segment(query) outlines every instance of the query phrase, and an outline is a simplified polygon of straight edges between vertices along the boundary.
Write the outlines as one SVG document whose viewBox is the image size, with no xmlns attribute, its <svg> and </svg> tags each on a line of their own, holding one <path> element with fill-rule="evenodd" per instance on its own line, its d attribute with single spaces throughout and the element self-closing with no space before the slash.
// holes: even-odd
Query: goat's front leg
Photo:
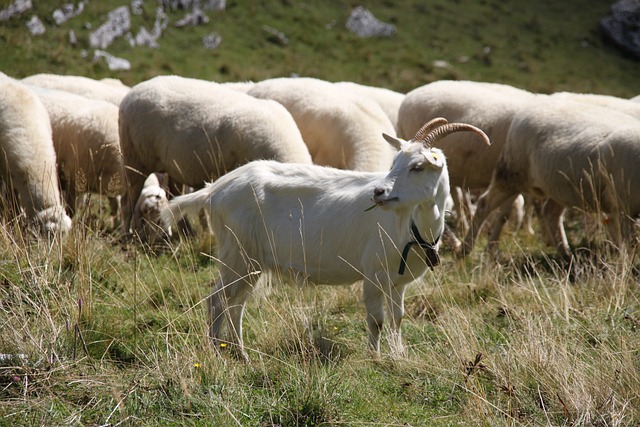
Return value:
<svg viewBox="0 0 640 427">
<path fill-rule="evenodd" d="M 367 280 L 365 280 L 363 284 L 363 299 L 366 309 L 366 317 L 368 333 L 369 348 L 377 358 L 380 352 L 380 333 L 383 325 L 384 317 L 384 306 L 383 302 L 384 298 L 383 291 L 380 285 Z"/>
<path fill-rule="evenodd" d="M 388 285 L 388 290 L 385 294 L 387 306 L 387 309 L 390 315 L 390 332 L 389 341 L 391 353 L 397 357 L 406 357 L 406 351 L 402 342 L 401 324 L 404 314 L 404 295 L 406 287 L 407 286 L 398 284 L 398 285 L 392 283 Z"/>
</svg>

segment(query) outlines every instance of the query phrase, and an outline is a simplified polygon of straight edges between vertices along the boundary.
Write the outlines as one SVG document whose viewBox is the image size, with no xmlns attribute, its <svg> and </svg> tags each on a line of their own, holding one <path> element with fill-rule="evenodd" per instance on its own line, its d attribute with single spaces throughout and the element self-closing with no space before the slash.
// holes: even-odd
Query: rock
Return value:
<svg viewBox="0 0 640 427">
<path fill-rule="evenodd" d="M 130 4 L 130 6 L 132 14 L 137 15 L 142 15 L 143 13 L 143 0 L 132 0 Z"/>
<path fill-rule="evenodd" d="M 0 11 L 0 21 L 6 21 L 13 17 L 18 15 L 32 8 L 32 4 L 31 0 L 14 0 L 11 4 L 4 9 Z"/>
<path fill-rule="evenodd" d="M 129 10 L 127 6 L 122 6 L 109 12 L 107 22 L 103 23 L 100 27 L 90 34 L 89 39 L 90 46 L 93 48 L 97 48 L 104 49 L 111 45 L 116 38 L 122 36 L 130 30 L 131 24 L 131 20 Z"/>
<path fill-rule="evenodd" d="M 84 2 L 80 1 L 76 7 L 73 3 L 65 4 L 62 8 L 54 10 L 52 16 L 57 26 L 65 22 L 74 17 L 78 16 L 84 9 Z"/>
<path fill-rule="evenodd" d="M 203 44 L 206 49 L 214 49 L 218 47 L 221 43 L 222 41 L 222 37 L 218 34 L 214 32 L 208 35 L 203 37 L 202 42 L 203 40 Z"/>
<path fill-rule="evenodd" d="M 397 31 L 395 26 L 391 24 L 387 24 L 380 21 L 368 10 L 362 6 L 358 6 L 352 10 L 346 24 L 347 29 L 361 37 L 378 37 L 394 35 Z"/>
<path fill-rule="evenodd" d="M 197 8 L 175 23 L 175 26 L 179 28 L 187 26 L 193 26 L 198 25 L 205 24 L 209 22 L 209 18 L 198 8 Z"/>
<path fill-rule="evenodd" d="M 624 51 L 640 59 L 640 0 L 619 0 L 611 6 L 611 15 L 601 19 L 600 24 L 600 28 L 605 38 L 617 46 Z"/>
<path fill-rule="evenodd" d="M 167 28 L 169 20 L 162 7 L 158 7 L 156 10 L 156 18 L 153 29 L 150 31 L 144 27 L 140 27 L 139 31 L 132 43 L 130 42 L 133 46 L 147 46 L 152 48 L 156 48 L 159 46 L 157 42 L 161 35 L 163 30 Z"/>
<path fill-rule="evenodd" d="M 95 50 L 94 53 L 93 61 L 96 62 L 102 58 L 106 60 L 108 68 L 113 71 L 123 70 L 127 70 L 131 69 L 131 65 L 129 61 L 125 59 L 116 57 L 104 51 L 100 50 Z"/>
<path fill-rule="evenodd" d="M 26 25 L 29 30 L 31 34 L 35 36 L 44 34 L 46 30 L 45 26 L 42 22 L 38 17 L 34 15 L 27 23 Z"/>
<path fill-rule="evenodd" d="M 226 6 L 226 0 L 206 0 L 203 6 L 203 10 L 208 11 L 220 11 L 225 10 Z"/>
</svg>

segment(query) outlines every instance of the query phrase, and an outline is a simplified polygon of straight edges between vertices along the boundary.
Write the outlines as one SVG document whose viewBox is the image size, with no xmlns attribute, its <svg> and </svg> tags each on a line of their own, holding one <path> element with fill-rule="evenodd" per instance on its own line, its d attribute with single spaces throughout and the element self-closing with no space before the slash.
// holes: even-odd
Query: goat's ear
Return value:
<svg viewBox="0 0 640 427">
<path fill-rule="evenodd" d="M 392 145 L 395 149 L 400 150 L 405 141 L 399 138 L 389 135 L 385 133 L 382 133 L 383 138 L 391 145 Z"/>
</svg>

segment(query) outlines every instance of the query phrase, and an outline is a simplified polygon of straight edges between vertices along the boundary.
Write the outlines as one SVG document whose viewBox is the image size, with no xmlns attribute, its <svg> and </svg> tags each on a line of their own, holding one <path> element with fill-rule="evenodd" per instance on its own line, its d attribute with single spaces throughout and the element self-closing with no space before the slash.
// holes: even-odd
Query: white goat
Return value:
<svg viewBox="0 0 640 427">
<path fill-rule="evenodd" d="M 371 350 L 379 354 L 385 302 L 391 318 L 391 350 L 402 352 L 400 325 L 404 313 L 403 298 L 406 286 L 439 262 L 436 247 L 444 228 L 444 205 L 450 191 L 445 158 L 441 150 L 430 147 L 433 142 L 452 132 L 471 131 L 480 134 L 488 144 L 488 138 L 481 130 L 466 124 L 449 124 L 442 118 L 426 124 L 409 142 L 384 134 L 385 139 L 399 149 L 390 172 L 365 172 L 342 170 L 314 165 L 293 165 L 267 161 L 252 162 L 229 173 L 201 190 L 173 199 L 165 216 L 169 217 L 197 211 L 204 207 L 209 210 L 218 244 L 219 276 L 209 300 L 210 318 L 210 335 L 215 344 L 219 339 L 224 316 L 229 316 L 232 340 L 245 358 L 242 337 L 242 316 L 246 301 L 261 273 L 288 273 L 314 283 L 338 285 L 364 280 L 363 293 Z M 410 251 L 414 244 L 423 249 L 414 252 Z"/>
<path fill-rule="evenodd" d="M 359 171 L 387 171 L 393 159 L 393 149 L 379 138 L 379 134 L 384 133 L 395 135 L 395 128 L 380 106 L 370 98 L 364 97 L 327 81 L 313 78 L 274 78 L 255 83 L 247 93 L 258 98 L 275 100 L 283 105 L 292 115 L 300 131 L 315 164 Z"/>
<path fill-rule="evenodd" d="M 88 98 L 106 101 L 118 105 L 124 97 L 129 91 L 129 87 L 122 84 L 118 85 L 81 76 L 49 74 L 42 73 L 26 77 L 21 80 L 25 83 L 45 88 L 61 90 L 84 96 Z"/>
<path fill-rule="evenodd" d="M 161 76 L 141 83 L 133 87 L 120 105 L 120 140 L 128 187 L 122 196 L 123 235 L 127 236 L 130 231 L 133 206 L 143 187 L 144 181 L 149 174 L 166 172 L 173 183 L 197 188 L 248 161 L 259 159 L 269 159 L 294 163 L 311 163 L 311 158 L 293 119 L 283 106 L 274 101 L 257 99 L 219 84 L 206 81 L 175 76 Z"/>
<path fill-rule="evenodd" d="M 61 200 L 56 167 L 56 157 L 52 140 L 52 131 L 47 111 L 41 101 L 25 84 L 0 74 L 0 179 L 5 181 L 9 198 L 16 193 L 28 219 L 47 235 L 68 232 L 71 228 L 72 222 L 65 212 Z"/>
<path fill-rule="evenodd" d="M 437 147 L 442 149 L 447 156 L 451 187 L 459 187 L 465 191 L 483 191 L 489 186 L 495 165 L 505 143 L 511 121 L 516 113 L 536 97 L 533 93 L 507 85 L 483 82 L 441 80 L 419 87 L 407 93 L 400 107 L 398 122 L 398 136 L 405 138 L 415 133 L 423 123 L 436 117 L 443 117 L 450 121 L 469 123 L 484 130 L 492 141 L 492 145 L 487 147 L 469 143 L 470 136 L 466 134 L 457 134 L 451 135 L 439 142 Z M 501 208 L 500 215 L 494 224 L 489 241 L 490 245 L 495 246 L 506 217 L 512 209 L 513 200 L 507 200 Z M 466 204 L 461 192 L 452 191 L 457 212 L 457 217 L 463 232 L 468 230 Z M 458 249 L 462 244 L 453 236 L 454 249 Z"/>
<path fill-rule="evenodd" d="M 463 254 L 472 250 L 479 228 L 489 213 L 518 193 L 528 193 L 546 201 L 542 213 L 545 230 L 543 234 L 550 244 L 556 245 L 560 255 L 566 258 L 570 258 L 570 249 L 562 223 L 562 217 L 567 207 L 575 207 L 609 214 L 608 231 L 616 244 L 633 235 L 630 219 L 640 214 L 640 198 L 633 192 L 640 184 L 640 123 L 635 118 L 608 108 L 540 95 L 527 109 L 523 109 L 513 118 L 505 145 L 499 159 L 489 189 L 479 198 L 472 226 L 465 239 Z"/>
</svg>

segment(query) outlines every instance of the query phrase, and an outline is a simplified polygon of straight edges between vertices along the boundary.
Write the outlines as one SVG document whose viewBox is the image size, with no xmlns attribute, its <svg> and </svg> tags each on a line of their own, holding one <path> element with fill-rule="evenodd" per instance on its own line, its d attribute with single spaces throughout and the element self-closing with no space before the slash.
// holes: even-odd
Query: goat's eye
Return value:
<svg viewBox="0 0 640 427">
<path fill-rule="evenodd" d="M 417 172 L 422 171 L 424 167 L 422 162 L 418 163 L 416 163 L 416 164 L 412 166 L 410 170 L 412 171 L 416 171 Z"/>
</svg>

